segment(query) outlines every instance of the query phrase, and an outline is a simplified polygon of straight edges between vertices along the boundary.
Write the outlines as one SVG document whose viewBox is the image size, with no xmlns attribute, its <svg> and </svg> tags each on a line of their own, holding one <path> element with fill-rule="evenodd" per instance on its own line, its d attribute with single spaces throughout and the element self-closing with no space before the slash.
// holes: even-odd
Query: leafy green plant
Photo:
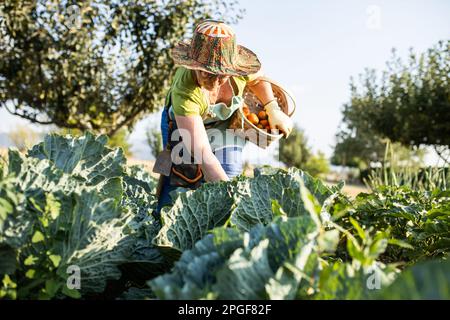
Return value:
<svg viewBox="0 0 450 320">
<path fill-rule="evenodd" d="M 354 202 L 344 209 L 345 213 L 335 219 L 338 224 L 346 228 L 354 228 L 351 223 L 353 218 L 361 224 L 362 229 L 366 230 L 370 228 L 379 232 L 385 232 L 391 237 L 402 241 L 405 245 L 398 247 L 389 247 L 382 257 L 384 262 L 404 262 L 409 264 L 426 259 L 442 257 L 450 253 L 450 227 L 449 192 L 437 189 L 432 192 L 413 191 L 407 187 L 393 187 L 385 186 L 377 189 L 370 194 L 363 193 L 357 196 Z"/>
<path fill-rule="evenodd" d="M 431 191 L 436 189 L 447 190 L 450 186 L 450 175 L 448 167 L 432 167 L 424 168 L 420 166 L 414 166 L 409 163 L 400 165 L 396 159 L 398 151 L 394 151 L 393 144 L 388 141 L 386 145 L 385 153 L 382 168 L 372 168 L 369 172 L 368 176 L 362 179 L 368 187 L 374 190 L 383 186 L 393 186 L 397 187 L 402 186 L 407 186 L 413 190 L 426 191 Z"/>
<path fill-rule="evenodd" d="M 372 237 L 369 231 L 363 231 L 356 221 L 352 219 L 352 224 L 358 235 L 360 242 L 348 231 L 335 224 L 324 212 L 330 209 L 330 203 L 337 195 L 331 194 L 321 204 L 300 180 L 301 215 L 289 215 L 283 208 L 283 202 L 272 200 L 272 208 L 275 219 L 267 225 L 259 223 L 248 230 L 241 229 L 239 225 L 216 228 L 196 243 L 193 248 L 185 251 L 170 273 L 161 276 L 148 282 L 158 298 L 166 299 L 339 299 L 349 298 L 360 299 L 369 296 L 370 284 L 366 285 L 373 273 L 380 278 L 380 285 L 389 285 L 394 279 L 399 270 L 393 265 L 385 265 L 377 260 L 389 244 L 399 244 L 399 242 L 389 241 L 386 233 L 377 233 Z M 347 250 L 350 257 L 350 262 L 337 261 L 333 255 L 338 245 L 340 232 L 347 237 Z"/>
<path fill-rule="evenodd" d="M 377 297 L 381 299 L 402 299 L 419 300 L 430 299 L 434 300 L 438 299 L 445 300 L 450 300 L 450 260 L 434 260 L 423 262 L 413 266 L 402 272 L 396 280 L 388 287 L 382 290 Z"/>
<path fill-rule="evenodd" d="M 171 273 L 158 277 L 149 283 L 158 297 L 166 299 L 197 299 L 201 298 L 216 299 L 291 299 L 297 297 L 301 281 L 310 282 L 310 277 L 316 268 L 318 261 L 317 251 L 319 246 L 318 238 L 321 234 L 321 224 L 317 209 L 320 205 L 316 202 L 313 197 L 305 187 L 302 180 L 298 181 L 302 199 L 303 214 L 290 216 L 276 200 L 271 200 L 271 208 L 277 217 L 270 223 L 266 225 L 257 223 L 249 229 L 240 225 L 236 225 L 230 228 L 224 227 L 215 228 L 191 249 L 184 252 Z M 292 178 L 293 172 L 289 172 L 285 178 Z M 257 179 L 253 179 L 253 183 L 262 183 Z"/>
<path fill-rule="evenodd" d="M 37 145 L 25 156 L 10 149 L 8 169 L 3 175 L 0 185 L 0 249 L 6 254 L 0 269 L 4 282 L 2 294 L 9 297 L 46 299 L 66 296 L 77 298 L 83 295 L 102 292 L 110 279 L 118 279 L 121 275 L 119 265 L 132 260 L 136 251 L 137 239 L 145 239 L 143 230 L 149 231 L 154 223 L 151 213 L 155 203 L 153 192 L 154 183 L 137 168 L 125 169 L 125 159 L 120 149 L 113 150 L 105 147 L 107 140 L 105 136 L 95 137 L 89 133 L 83 137 L 73 138 L 50 135 L 46 137 L 43 143 Z M 72 266 L 80 270 L 80 286 L 75 289 L 66 285 L 70 279 Z"/>
<path fill-rule="evenodd" d="M 127 167 L 121 148 L 108 149 L 106 136 L 95 136 L 89 133 L 81 137 L 50 135 L 24 155 L 15 150 L 9 150 L 8 161 L 0 164 L 0 299 L 102 298 L 137 299 L 305 299 L 448 298 L 447 259 L 450 246 L 450 194 L 448 190 L 414 190 L 405 186 L 380 186 L 370 194 L 361 194 L 351 201 L 340 191 L 343 184 L 330 188 L 321 181 L 296 168 L 287 170 L 265 167 L 256 169 L 253 179 L 241 176 L 231 181 L 205 184 L 197 190 L 186 191 L 176 195 L 174 206 L 162 208 L 160 221 L 154 219 L 156 181 L 140 167 Z M 80 270 L 80 288 L 68 286 L 73 279 L 71 271 L 74 266 Z M 430 259 L 442 261 L 428 263 Z"/>
<path fill-rule="evenodd" d="M 334 262 L 324 265 L 321 270 L 318 278 L 316 290 L 310 299 L 319 300 L 351 300 L 370 299 L 375 298 L 379 291 L 384 288 L 389 287 L 394 280 L 398 275 L 399 271 L 395 265 L 386 265 L 378 261 L 369 267 L 358 266 L 352 263 Z"/>
<path fill-rule="evenodd" d="M 322 203 L 330 196 L 339 192 L 339 187 L 332 188 L 328 187 L 318 179 L 313 178 L 306 173 L 295 168 L 289 170 L 275 169 L 270 172 L 256 173 L 254 178 L 239 177 L 233 181 L 226 183 L 224 182 L 204 185 L 197 190 L 184 192 L 177 197 L 172 207 L 163 208 L 161 215 L 163 222 L 162 228 L 155 240 L 155 244 L 159 246 L 169 246 L 181 251 L 192 248 L 196 241 L 200 240 L 209 230 L 227 224 L 243 231 L 248 231 L 254 226 L 260 223 L 265 225 L 273 221 L 272 201 L 276 199 L 287 216 L 291 217 L 308 214 L 299 195 L 302 182 L 310 190 L 318 200 Z"/>
<path fill-rule="evenodd" d="M 158 297 L 166 299 L 192 299 L 207 298 L 230 299 L 250 299 L 285 298 L 295 296 L 297 288 L 294 282 L 284 282 L 285 274 L 289 272 L 288 261 L 303 271 L 309 256 L 312 252 L 312 244 L 317 233 L 317 226 L 309 216 L 289 218 L 286 222 L 279 218 L 267 226 L 257 225 L 248 232 L 242 233 L 235 229 L 223 228 L 214 229 L 211 233 L 198 242 L 192 250 L 185 251 L 172 272 L 151 281 L 150 285 Z M 285 292 L 279 290 L 284 284 Z"/>
</svg>

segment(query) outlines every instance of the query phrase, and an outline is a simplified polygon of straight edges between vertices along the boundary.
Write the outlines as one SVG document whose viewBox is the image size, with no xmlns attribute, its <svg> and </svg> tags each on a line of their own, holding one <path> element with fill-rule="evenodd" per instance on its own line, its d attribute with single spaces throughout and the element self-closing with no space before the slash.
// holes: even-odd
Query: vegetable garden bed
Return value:
<svg viewBox="0 0 450 320">
<path fill-rule="evenodd" d="M 0 297 L 4 299 L 142 299 L 147 298 L 172 299 L 391 299 L 450 298 L 450 266 L 448 258 L 450 246 L 450 192 L 446 190 L 415 191 L 405 187 L 381 186 L 370 194 L 362 193 L 350 200 L 341 190 L 343 185 L 331 187 L 299 170 L 264 169 L 255 172 L 253 179 L 241 176 L 229 182 L 208 183 L 196 190 L 180 194 L 171 207 L 162 208 L 161 216 L 154 217 L 156 181 L 141 167 L 127 165 L 121 150 L 106 148 L 106 137 L 89 134 L 78 138 L 50 135 L 23 155 L 14 150 L 9 150 L 8 161 L 2 161 L 0 168 Z"/>
</svg>

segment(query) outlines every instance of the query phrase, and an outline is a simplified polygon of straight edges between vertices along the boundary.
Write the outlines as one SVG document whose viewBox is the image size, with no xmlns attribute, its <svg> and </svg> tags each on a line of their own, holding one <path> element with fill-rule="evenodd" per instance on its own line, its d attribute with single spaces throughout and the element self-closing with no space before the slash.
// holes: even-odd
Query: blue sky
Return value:
<svg viewBox="0 0 450 320">
<path fill-rule="evenodd" d="M 297 99 L 298 111 L 295 116 L 296 123 L 302 127 L 314 149 L 324 151 L 327 155 L 331 155 L 334 136 L 341 118 L 341 107 L 349 98 L 349 80 L 351 76 L 356 76 L 367 67 L 382 70 L 391 55 L 391 48 L 396 47 L 401 56 L 406 56 L 410 47 L 422 52 L 441 39 L 450 39 L 450 1 L 353 1 L 349 0 L 341 1 L 270 1 L 240 0 L 241 5 L 248 10 L 244 19 L 234 28 L 237 34 L 238 42 L 248 47 L 258 55 L 267 74 L 292 89 Z M 379 12 L 379 21 L 375 18 Z"/>
<path fill-rule="evenodd" d="M 391 48 L 396 47 L 400 56 L 406 57 L 410 46 L 420 53 L 442 39 L 450 39 L 450 0 L 419 1 L 394 0 L 388 1 L 340 0 L 301 1 L 281 0 L 275 1 L 241 0 L 239 5 L 247 10 L 244 18 L 234 27 L 238 42 L 254 51 L 260 59 L 266 74 L 292 90 L 297 99 L 298 110 L 295 115 L 295 121 L 305 132 L 314 151 L 320 150 L 331 156 L 334 137 L 341 119 L 341 106 L 349 99 L 349 80 L 351 76 L 356 76 L 367 67 L 382 70 L 391 55 Z M 149 153 L 144 144 L 144 130 L 150 123 L 156 126 L 158 115 L 152 115 L 138 124 L 130 139 L 134 146 L 134 150 L 138 157 L 145 158 Z M 0 117 L 4 125 L 0 131 L 7 131 L 20 121 L 8 115 L 5 110 L 0 110 Z M 246 154 L 256 154 L 259 149 L 250 147 Z M 259 152 L 260 157 L 265 158 L 266 153 Z"/>
</svg>

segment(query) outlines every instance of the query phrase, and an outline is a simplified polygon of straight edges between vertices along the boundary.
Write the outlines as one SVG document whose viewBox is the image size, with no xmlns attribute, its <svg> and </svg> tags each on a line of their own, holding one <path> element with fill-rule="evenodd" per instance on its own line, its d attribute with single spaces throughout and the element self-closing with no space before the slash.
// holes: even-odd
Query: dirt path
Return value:
<svg viewBox="0 0 450 320">
<path fill-rule="evenodd" d="M 345 194 L 352 198 L 355 198 L 360 192 L 370 193 L 370 189 L 369 189 L 364 185 L 349 184 L 345 184 L 345 185 L 342 190 Z M 334 183 L 324 182 L 329 185 L 337 185 Z"/>
<path fill-rule="evenodd" d="M 370 193 L 370 190 L 366 187 L 363 185 L 345 185 L 343 189 L 343 192 L 350 196 L 350 197 L 355 198 L 358 194 L 362 192 L 366 193 Z"/>
</svg>

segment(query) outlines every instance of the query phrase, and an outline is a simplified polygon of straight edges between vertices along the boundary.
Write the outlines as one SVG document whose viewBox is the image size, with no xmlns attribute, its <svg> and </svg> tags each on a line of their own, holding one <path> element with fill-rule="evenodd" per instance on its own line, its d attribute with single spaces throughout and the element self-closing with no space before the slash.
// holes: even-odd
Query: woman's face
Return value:
<svg viewBox="0 0 450 320">
<path fill-rule="evenodd" d="M 195 70 L 196 75 L 198 83 L 200 86 L 208 90 L 213 90 L 218 88 L 224 84 L 229 78 L 229 76 L 217 75 L 203 71 Z"/>
</svg>

